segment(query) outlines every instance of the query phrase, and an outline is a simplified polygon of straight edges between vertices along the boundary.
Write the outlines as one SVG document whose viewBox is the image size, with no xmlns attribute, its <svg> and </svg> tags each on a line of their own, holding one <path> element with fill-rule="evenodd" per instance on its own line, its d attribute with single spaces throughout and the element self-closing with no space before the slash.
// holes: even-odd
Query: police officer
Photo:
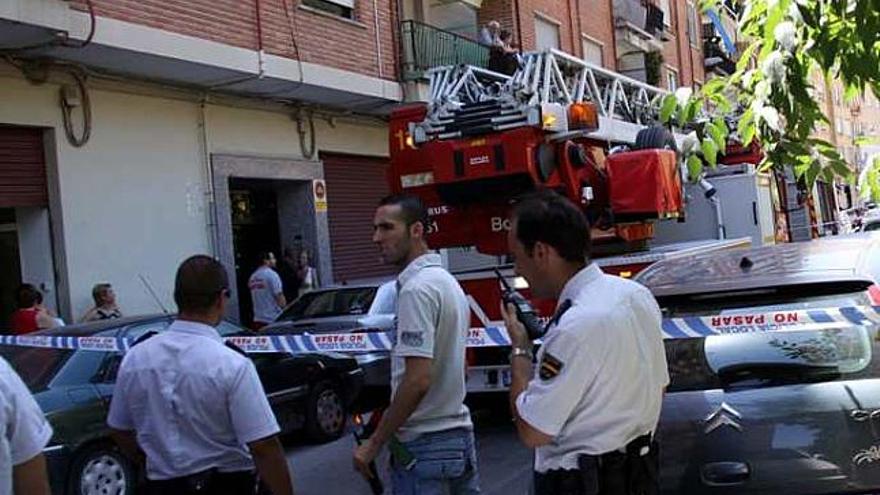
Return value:
<svg viewBox="0 0 880 495">
<path fill-rule="evenodd" d="M 535 298 L 557 298 L 557 310 L 550 321 L 537 357 L 537 368 L 532 376 L 533 346 L 511 305 L 501 309 L 512 341 L 510 403 L 521 441 L 535 450 L 534 476 L 535 494 L 574 495 L 657 494 L 658 447 L 652 437 L 658 422 L 664 388 L 668 382 L 659 308 L 648 290 L 633 282 L 604 274 L 589 258 L 589 227 L 583 214 L 573 203 L 551 191 L 540 191 L 524 197 L 514 208 L 508 240 L 517 273 L 526 279 Z"/>
<path fill-rule="evenodd" d="M 180 314 L 167 330 L 135 345 L 125 356 L 120 367 L 108 417 L 108 423 L 118 444 L 130 458 L 146 461 L 147 494 L 254 494 L 257 486 L 254 468 L 275 495 L 289 495 L 293 493 L 286 460 L 277 437 L 279 429 L 253 364 L 246 356 L 225 345 L 215 327 L 221 322 L 229 295 L 227 273 L 222 265 L 208 256 L 198 255 L 183 261 L 176 274 L 174 297 Z"/>
</svg>

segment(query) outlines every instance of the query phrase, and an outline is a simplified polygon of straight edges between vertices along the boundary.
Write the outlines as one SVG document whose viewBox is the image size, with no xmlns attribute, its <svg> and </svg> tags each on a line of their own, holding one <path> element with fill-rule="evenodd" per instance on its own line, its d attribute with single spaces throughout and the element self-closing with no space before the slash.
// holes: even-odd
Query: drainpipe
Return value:
<svg viewBox="0 0 880 495">
<path fill-rule="evenodd" d="M 198 122 L 200 134 L 199 137 L 199 142 L 205 174 L 205 180 L 206 188 L 204 195 L 207 207 L 206 216 L 206 223 L 208 230 L 208 234 L 210 245 L 210 252 L 215 257 L 219 257 L 219 235 L 217 225 L 217 218 L 216 203 L 214 181 L 210 152 L 210 144 L 208 132 L 208 124 L 206 107 L 208 99 L 207 92 L 202 97 L 199 106 L 199 113 Z"/>
<path fill-rule="evenodd" d="M 520 13 L 519 0 L 514 0 L 514 13 L 515 17 L 517 34 L 518 38 L 519 48 L 521 52 L 525 52 L 525 48 L 523 38 L 523 33 L 521 24 Z"/>
<path fill-rule="evenodd" d="M 378 9 L 377 0 L 373 0 L 374 28 L 375 36 L 376 54 L 378 73 L 378 78 L 383 78 L 382 55 L 379 27 Z"/>
<path fill-rule="evenodd" d="M 263 79 L 265 71 L 264 50 L 262 31 L 261 12 L 261 0 L 255 0 L 256 20 L 257 41 L 258 55 L 258 78 Z"/>
</svg>

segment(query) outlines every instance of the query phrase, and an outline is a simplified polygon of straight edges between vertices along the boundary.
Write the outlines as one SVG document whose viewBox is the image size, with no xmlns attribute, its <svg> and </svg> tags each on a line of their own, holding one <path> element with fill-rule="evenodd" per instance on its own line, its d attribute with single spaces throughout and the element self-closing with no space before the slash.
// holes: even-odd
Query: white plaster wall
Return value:
<svg viewBox="0 0 880 495">
<path fill-rule="evenodd" d="M 105 280 L 113 284 L 124 313 L 133 314 L 159 311 L 139 279 L 141 273 L 150 281 L 165 307 L 174 310 L 172 295 L 174 272 L 178 263 L 191 254 L 209 252 L 211 246 L 206 211 L 206 179 L 200 145 L 198 103 L 108 91 L 91 90 L 93 125 L 91 141 L 83 148 L 72 148 L 64 137 L 56 85 L 34 86 L 19 78 L 0 76 L 0 124 L 41 126 L 55 129 L 57 155 L 46 160 L 57 162 L 64 240 L 55 239 L 66 255 L 69 295 L 73 315 L 64 315 L 66 319 L 77 318 L 90 306 L 92 283 Z M 283 113 L 209 105 L 207 111 L 209 149 L 213 152 L 297 158 L 301 156 L 296 123 Z M 315 118 L 318 150 L 387 156 L 387 128 L 381 124 L 337 122 L 335 130 L 323 119 Z"/>
<path fill-rule="evenodd" d="M 209 145 L 214 153 L 245 155 L 256 155 L 270 157 L 302 158 L 296 121 L 287 114 L 215 105 L 208 105 L 206 113 L 209 131 Z M 361 124 L 335 119 L 335 127 L 331 127 L 326 118 L 314 116 L 317 150 L 353 153 L 363 155 L 388 156 L 388 141 L 387 126 L 379 122 Z M 306 145 L 310 144 L 307 136 Z M 317 152 L 313 159 L 317 160 Z"/>
</svg>

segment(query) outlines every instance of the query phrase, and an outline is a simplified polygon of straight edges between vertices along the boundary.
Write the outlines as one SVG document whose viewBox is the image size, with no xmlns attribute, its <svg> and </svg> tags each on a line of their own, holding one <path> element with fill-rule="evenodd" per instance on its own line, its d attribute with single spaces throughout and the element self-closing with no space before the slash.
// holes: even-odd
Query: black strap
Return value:
<svg viewBox="0 0 880 495">
<path fill-rule="evenodd" d="M 139 337 L 132 343 L 130 347 L 133 347 L 149 339 L 158 334 L 158 332 L 154 331 L 148 331 Z"/>
<path fill-rule="evenodd" d="M 565 299 L 559 306 L 553 316 L 550 320 L 546 325 L 544 329 L 544 334 L 553 326 L 557 324 L 559 320 L 572 306 L 572 301 L 569 299 Z"/>
</svg>

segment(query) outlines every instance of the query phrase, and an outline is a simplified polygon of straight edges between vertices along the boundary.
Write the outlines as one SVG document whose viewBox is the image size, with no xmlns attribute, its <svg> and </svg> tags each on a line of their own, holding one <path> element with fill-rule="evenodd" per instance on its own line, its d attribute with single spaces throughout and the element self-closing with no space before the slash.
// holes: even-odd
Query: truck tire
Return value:
<svg viewBox="0 0 880 495">
<path fill-rule="evenodd" d="M 655 126 L 640 130 L 637 134 L 634 150 L 660 149 L 670 149 L 677 152 L 676 142 L 671 132 L 663 126 Z"/>
</svg>

